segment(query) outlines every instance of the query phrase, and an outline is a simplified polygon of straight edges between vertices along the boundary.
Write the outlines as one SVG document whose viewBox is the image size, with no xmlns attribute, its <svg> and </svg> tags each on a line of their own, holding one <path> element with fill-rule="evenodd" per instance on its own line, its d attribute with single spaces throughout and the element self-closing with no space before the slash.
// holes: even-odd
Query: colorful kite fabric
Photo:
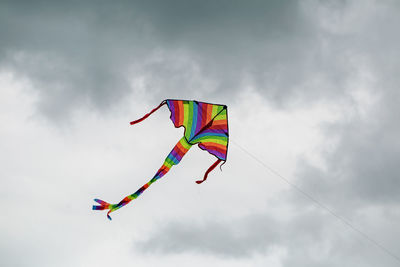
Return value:
<svg viewBox="0 0 400 267">
<path fill-rule="evenodd" d="M 124 206 L 134 199 L 141 195 L 150 185 L 165 175 L 173 165 L 177 165 L 189 149 L 196 144 L 202 149 L 217 157 L 217 161 L 207 170 L 202 180 L 196 181 L 199 185 L 207 179 L 209 173 L 221 162 L 226 162 L 229 137 L 228 133 L 227 106 L 196 101 L 178 100 L 173 100 L 169 99 L 161 102 L 161 104 L 143 117 L 130 123 L 132 125 L 143 121 L 162 106 L 166 104 L 171 112 L 170 117 L 176 128 L 183 126 L 185 128 L 184 135 L 175 146 L 169 154 L 162 165 L 153 178 L 134 193 L 126 197 L 117 204 L 111 204 L 98 199 L 94 200 L 101 205 L 94 205 L 92 210 L 109 210 L 107 216 L 111 221 L 110 213 Z"/>
</svg>

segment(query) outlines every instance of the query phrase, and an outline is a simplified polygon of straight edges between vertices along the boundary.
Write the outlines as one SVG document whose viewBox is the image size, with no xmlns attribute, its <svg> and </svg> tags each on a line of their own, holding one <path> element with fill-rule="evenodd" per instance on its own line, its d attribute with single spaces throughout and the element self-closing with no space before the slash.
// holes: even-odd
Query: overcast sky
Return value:
<svg viewBox="0 0 400 267">
<path fill-rule="evenodd" d="M 400 75 L 400 4 L 397 0 L 274 1 L 6 1 L 0 2 L 0 201 L 2 208 L 0 219 L 0 266 L 210 266 L 331 267 L 400 266 L 400 254 Z M 179 164 L 135 201 L 113 213 L 113 221 L 107 220 L 105 212 L 92 211 L 93 197 L 116 203 L 151 179 L 183 132 L 174 128 L 166 106 L 140 124 L 130 127 L 129 122 L 140 117 L 167 98 L 197 100 L 228 105 L 230 138 L 228 160 L 221 170 L 216 169 L 202 185 L 194 183 L 216 159 L 194 146 Z M 258 162 L 255 157 L 366 235 L 362 235 L 302 194 Z"/>
</svg>

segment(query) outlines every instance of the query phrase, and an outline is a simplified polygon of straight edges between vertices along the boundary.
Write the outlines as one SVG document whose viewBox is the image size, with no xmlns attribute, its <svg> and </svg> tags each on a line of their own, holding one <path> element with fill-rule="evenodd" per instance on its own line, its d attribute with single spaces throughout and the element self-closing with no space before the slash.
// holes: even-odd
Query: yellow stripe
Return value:
<svg viewBox="0 0 400 267">
<path fill-rule="evenodd" d="M 184 119 L 183 124 L 186 128 L 187 127 L 189 114 L 189 103 L 185 103 L 183 104 L 184 108 L 184 115 L 183 113 Z M 186 129 L 189 131 L 190 131 L 190 129 Z"/>
<path fill-rule="evenodd" d="M 217 105 L 213 105 L 212 112 L 212 119 L 217 115 L 219 110 L 219 106 Z"/>
<path fill-rule="evenodd" d="M 190 149 L 192 145 L 187 142 L 185 137 L 181 138 L 180 142 L 183 147 L 188 150 L 189 149 Z"/>
<path fill-rule="evenodd" d="M 213 137 L 201 137 L 203 138 L 196 139 L 196 143 L 199 142 L 206 142 L 215 143 L 223 145 L 227 145 L 227 138 L 223 139 L 217 139 Z"/>
<path fill-rule="evenodd" d="M 172 161 L 170 159 L 166 159 L 168 160 L 165 160 L 164 164 L 162 164 L 170 169 L 172 166 L 173 165 L 174 165 Z"/>
<path fill-rule="evenodd" d="M 227 119 L 226 112 L 224 115 L 223 112 L 219 113 L 221 114 L 217 114 L 219 115 L 215 117 L 215 120 L 226 120 Z"/>
</svg>

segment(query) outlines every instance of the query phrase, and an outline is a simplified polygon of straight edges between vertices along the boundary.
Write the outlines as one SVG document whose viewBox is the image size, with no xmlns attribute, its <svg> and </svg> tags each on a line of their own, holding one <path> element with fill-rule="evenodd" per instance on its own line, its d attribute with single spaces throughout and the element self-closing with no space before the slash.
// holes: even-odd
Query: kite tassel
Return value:
<svg viewBox="0 0 400 267">
<path fill-rule="evenodd" d="M 91 209 L 96 210 L 101 210 L 108 209 L 111 205 L 110 203 L 103 201 L 99 199 L 95 199 L 93 200 L 101 205 L 93 205 L 93 208 Z"/>
<path fill-rule="evenodd" d="M 161 102 L 159 106 L 158 106 L 148 113 L 141 118 L 131 122 L 129 123 L 132 125 L 136 124 L 144 120 L 150 116 L 150 115 L 156 111 L 165 104 L 166 104 L 166 100 L 165 100 Z"/>
<path fill-rule="evenodd" d="M 104 210 L 109 209 L 109 211 L 107 213 L 107 217 L 109 220 L 113 220 L 112 219 L 109 214 L 118 208 L 113 204 L 111 204 L 102 200 L 98 199 L 95 199 L 93 200 L 101 205 L 93 205 L 92 209 L 95 210 Z"/>
<path fill-rule="evenodd" d="M 208 175 L 222 160 L 220 159 L 218 159 L 214 164 L 210 166 L 208 170 L 206 172 L 203 178 L 203 180 L 199 180 L 195 182 L 198 184 L 201 184 L 203 182 L 207 179 Z"/>
</svg>

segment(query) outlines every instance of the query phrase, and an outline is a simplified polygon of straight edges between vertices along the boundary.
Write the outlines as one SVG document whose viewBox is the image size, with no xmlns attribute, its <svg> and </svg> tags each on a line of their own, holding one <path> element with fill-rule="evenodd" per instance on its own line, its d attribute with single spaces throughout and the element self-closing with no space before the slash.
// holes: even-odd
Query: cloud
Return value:
<svg viewBox="0 0 400 267">
<path fill-rule="evenodd" d="M 158 102 L 161 98 L 180 97 L 210 99 L 235 99 L 241 91 L 252 88 L 276 105 L 286 104 L 294 99 L 312 100 L 342 95 L 342 85 L 351 73 L 355 63 L 351 61 L 354 51 L 335 45 L 336 37 L 320 25 L 319 4 L 312 2 L 284 1 L 220 1 L 216 3 L 212 1 L 177 1 L 167 3 L 160 1 L 135 1 L 62 3 L 43 1 L 33 4 L 29 2 L 2 2 L 0 34 L 5 37 L 0 44 L 0 62 L 3 67 L 31 80 L 40 96 L 37 107 L 45 116 L 58 120 L 77 108 L 94 108 L 99 111 L 118 105 L 127 97 L 136 101 L 135 95 L 141 90 L 145 92 L 143 98 Z M 347 6 L 342 4 L 332 8 L 341 10 Z"/>
<path fill-rule="evenodd" d="M 158 256 L 173 255 L 183 255 L 189 253 L 195 253 L 195 255 L 214 255 L 218 258 L 239 260 L 256 258 L 260 256 L 266 257 L 276 254 L 277 249 L 285 252 L 277 257 L 282 266 L 322 266 L 336 266 L 340 263 L 344 266 L 373 266 L 383 261 L 386 266 L 396 266 L 398 262 L 364 239 L 339 221 L 323 211 L 315 207 L 302 209 L 292 209 L 289 217 L 285 218 L 276 215 L 272 216 L 268 212 L 244 216 L 239 219 L 224 220 L 218 216 L 205 220 L 201 223 L 190 221 L 180 222 L 176 221 L 170 222 L 161 226 L 145 239 L 134 243 L 135 249 L 141 251 L 144 255 L 149 254 Z"/>
<path fill-rule="evenodd" d="M 147 240 L 135 243 L 135 247 L 143 252 L 179 254 L 192 251 L 202 254 L 212 254 L 224 257 L 232 257 L 236 258 L 247 257 L 256 252 L 264 252 L 277 241 L 279 237 L 279 233 L 275 233 L 269 230 L 276 229 L 276 222 L 271 218 L 263 218 L 262 224 L 254 225 L 250 233 L 247 228 L 247 223 L 243 225 L 234 224 L 234 226 L 239 226 L 239 229 L 232 227 L 228 222 L 208 220 L 204 222 L 171 222 L 163 226 Z"/>
<path fill-rule="evenodd" d="M 400 38 L 392 35 L 395 25 L 399 25 L 400 21 L 394 14 L 397 6 L 385 2 L 372 9 L 361 8 L 361 14 L 357 15 L 357 9 L 353 6 L 352 10 L 356 10 L 345 16 L 363 22 L 354 24 L 358 30 L 351 39 L 344 42 L 348 47 L 354 46 L 365 59 L 360 62 L 358 73 L 347 86 L 346 93 L 347 100 L 342 104 L 341 109 L 344 115 L 341 120 L 324 124 L 323 129 L 327 139 L 336 140 L 334 147 L 321 148 L 321 154 L 326 164 L 325 168 L 304 162 L 299 165 L 299 179 L 308 190 L 319 193 L 333 205 L 340 205 L 341 209 L 351 208 L 355 206 L 380 205 L 396 205 L 399 200 L 397 190 L 399 183 L 396 175 L 400 170 L 397 163 L 400 157 L 400 147 L 396 136 L 400 133 L 398 114 L 400 110 L 398 104 L 399 94 L 397 89 L 400 82 L 396 73 L 400 66 L 399 62 L 391 59 L 400 56 L 397 48 L 400 43 Z"/>
</svg>

